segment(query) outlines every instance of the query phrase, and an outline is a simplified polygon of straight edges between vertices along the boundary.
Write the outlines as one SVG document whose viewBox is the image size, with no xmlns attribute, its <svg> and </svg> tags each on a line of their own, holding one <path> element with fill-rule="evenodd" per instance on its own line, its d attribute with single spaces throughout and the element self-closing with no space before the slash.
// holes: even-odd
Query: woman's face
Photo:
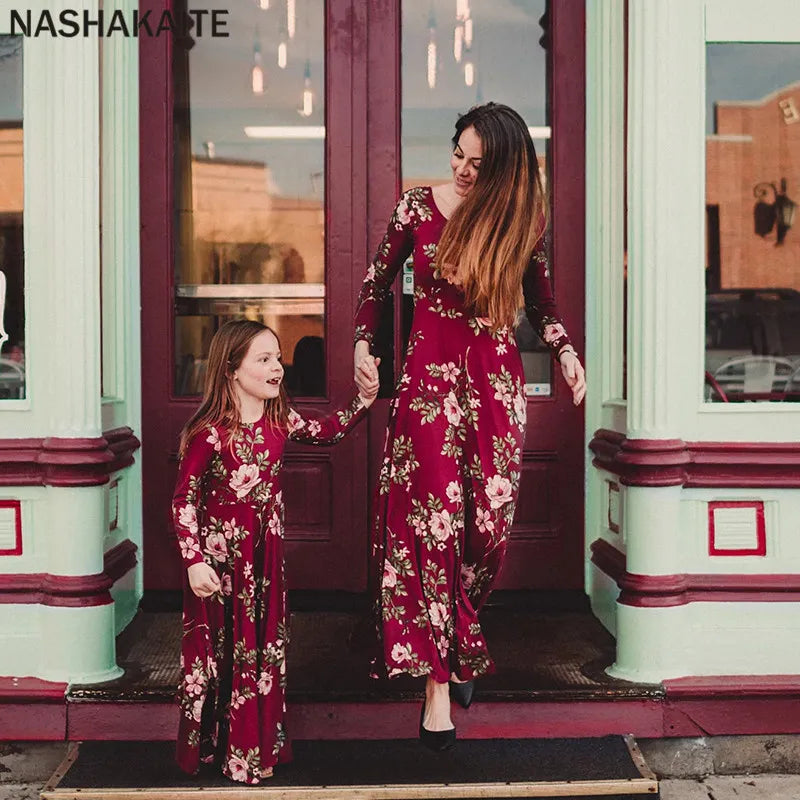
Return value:
<svg viewBox="0 0 800 800">
<path fill-rule="evenodd" d="M 461 197 L 465 197 L 471 190 L 476 182 L 482 155 L 482 143 L 474 127 L 470 126 L 462 132 L 451 156 L 451 167 L 453 174 L 453 182 L 456 193 Z"/>
</svg>

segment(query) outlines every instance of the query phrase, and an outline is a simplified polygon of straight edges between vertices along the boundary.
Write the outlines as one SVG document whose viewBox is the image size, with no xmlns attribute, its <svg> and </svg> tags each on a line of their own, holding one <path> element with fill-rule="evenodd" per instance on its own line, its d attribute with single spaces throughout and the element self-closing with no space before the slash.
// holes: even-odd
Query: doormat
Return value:
<svg viewBox="0 0 800 800">
<path fill-rule="evenodd" d="M 632 737 L 613 736 L 598 738 L 568 739 L 464 739 L 444 753 L 432 753 L 414 739 L 293 741 L 294 762 L 276 768 L 274 776 L 255 788 L 232 782 L 208 766 L 195 777 L 183 775 L 174 763 L 174 742 L 93 742 L 73 743 L 66 758 L 41 792 L 44 800 L 196 800 L 202 795 L 225 800 L 255 799 L 298 800 L 302 798 L 370 800 L 427 800 L 437 798 L 573 798 L 629 798 L 637 796 L 659 797 L 656 777 L 647 767 Z"/>
</svg>

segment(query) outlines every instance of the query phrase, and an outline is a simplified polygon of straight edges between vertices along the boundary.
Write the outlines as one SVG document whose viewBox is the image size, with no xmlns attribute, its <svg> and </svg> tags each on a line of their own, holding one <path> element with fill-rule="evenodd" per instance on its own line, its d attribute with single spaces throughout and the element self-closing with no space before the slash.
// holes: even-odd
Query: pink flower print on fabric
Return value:
<svg viewBox="0 0 800 800">
<path fill-rule="evenodd" d="M 301 415 L 292 409 L 288 413 L 288 424 L 290 433 L 300 430 L 304 427 L 305 423 Z"/>
<path fill-rule="evenodd" d="M 228 552 L 227 543 L 224 534 L 220 533 L 210 533 L 206 539 L 206 543 L 205 552 L 218 562 L 225 562 L 228 556 Z"/>
<path fill-rule="evenodd" d="M 232 779 L 236 781 L 245 782 L 248 780 L 248 763 L 238 756 L 232 755 L 229 759 L 227 765 L 228 772 L 229 772 Z"/>
<path fill-rule="evenodd" d="M 184 681 L 186 693 L 190 695 L 200 695 L 203 693 L 205 685 L 205 678 L 199 670 L 195 670 L 191 673 L 185 675 Z"/>
<path fill-rule="evenodd" d="M 460 368 L 456 366 L 454 362 L 450 362 L 441 365 L 441 371 L 443 380 L 453 382 L 451 383 L 456 383 L 461 372 Z"/>
<path fill-rule="evenodd" d="M 229 484 L 230 488 L 236 493 L 237 499 L 243 498 L 256 486 L 261 483 L 261 479 L 258 466 L 255 464 L 244 464 L 232 472 Z"/>
<path fill-rule="evenodd" d="M 260 674 L 257 684 L 257 689 L 260 695 L 265 695 L 269 694 L 272 688 L 273 682 L 272 674 L 268 671 L 264 670 Z"/>
<path fill-rule="evenodd" d="M 182 558 L 186 560 L 192 560 L 196 554 L 200 554 L 200 545 L 198 540 L 193 537 L 180 537 L 179 540 Z"/>
<path fill-rule="evenodd" d="M 462 564 L 461 569 L 461 576 L 462 582 L 465 588 L 468 589 L 472 586 L 476 578 L 475 565 L 471 564 Z"/>
<path fill-rule="evenodd" d="M 451 481 L 446 488 L 446 496 L 451 503 L 460 504 L 462 501 L 462 487 L 457 481 Z"/>
<path fill-rule="evenodd" d="M 567 336 L 566 331 L 563 325 L 559 323 L 552 323 L 545 326 L 543 334 L 543 340 L 548 344 L 557 341 L 559 338 Z"/>
<path fill-rule="evenodd" d="M 449 512 L 445 510 L 440 512 L 433 512 L 431 516 L 430 525 L 430 529 L 438 543 L 443 543 L 453 534 L 453 530 Z"/>
<path fill-rule="evenodd" d="M 463 416 L 463 413 L 458 403 L 455 393 L 451 391 L 445 399 L 444 402 L 444 414 L 450 424 L 455 426 L 459 425 Z"/>
<path fill-rule="evenodd" d="M 413 212 L 405 200 L 401 200 L 396 208 L 397 219 L 401 226 L 407 225 L 410 222 Z"/>
<path fill-rule="evenodd" d="M 490 511 L 479 507 L 476 512 L 476 522 L 479 532 L 493 531 L 495 526 Z"/>
<path fill-rule="evenodd" d="M 485 491 L 487 497 L 490 501 L 491 508 L 496 509 L 512 500 L 512 486 L 510 480 L 499 475 L 495 475 L 489 478 Z"/>
<path fill-rule="evenodd" d="M 213 446 L 216 452 L 220 452 L 222 445 L 218 432 L 216 428 L 212 426 L 210 429 L 210 434 L 207 438 L 206 441 Z"/>
<path fill-rule="evenodd" d="M 385 559 L 384 563 L 384 567 L 382 583 L 382 588 L 394 588 L 397 583 L 397 571 L 389 561 Z"/>
<path fill-rule="evenodd" d="M 394 646 L 391 653 L 391 659 L 401 665 L 403 662 L 412 660 L 412 650 L 410 644 L 402 644 L 398 642 Z"/>
<path fill-rule="evenodd" d="M 179 525 L 188 530 L 193 534 L 197 534 L 199 529 L 197 518 L 197 512 L 195 506 L 191 504 L 187 504 L 184 508 L 180 509 L 179 514 Z"/>
</svg>

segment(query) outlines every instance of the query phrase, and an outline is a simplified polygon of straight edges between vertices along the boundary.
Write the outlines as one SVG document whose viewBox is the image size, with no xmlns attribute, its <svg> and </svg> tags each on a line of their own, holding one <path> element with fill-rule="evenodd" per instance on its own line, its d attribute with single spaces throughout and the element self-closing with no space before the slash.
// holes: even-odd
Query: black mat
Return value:
<svg viewBox="0 0 800 800">
<path fill-rule="evenodd" d="M 631 683 L 611 678 L 603 670 L 614 661 L 614 639 L 589 612 L 521 612 L 488 608 L 482 615 L 482 622 L 498 672 L 479 681 L 476 688 L 481 702 L 494 701 L 648 699 L 664 697 L 663 686 Z M 371 628 L 364 617 L 350 613 L 326 612 L 302 612 L 291 615 L 292 639 L 288 654 L 289 703 L 331 701 L 369 702 L 420 698 L 424 681 L 403 676 L 390 681 L 374 681 L 369 678 L 368 652 L 364 650 L 364 642 L 371 639 Z M 181 624 L 180 613 L 141 613 L 117 641 L 117 660 L 126 673 L 117 680 L 100 684 L 70 686 L 67 702 L 172 702 L 179 679 Z"/>
<path fill-rule="evenodd" d="M 460 740 L 453 749 L 441 754 L 428 751 L 416 740 L 330 741 L 298 741 L 293 744 L 295 762 L 276 768 L 274 777 L 261 785 L 275 787 L 372 785 L 457 784 L 524 782 L 633 780 L 643 777 L 633 762 L 622 736 L 579 739 L 526 739 Z M 174 742 L 86 742 L 81 744 L 78 758 L 58 784 L 58 789 L 97 788 L 220 787 L 234 785 L 211 767 L 205 767 L 199 776 L 186 776 L 173 764 Z"/>
</svg>

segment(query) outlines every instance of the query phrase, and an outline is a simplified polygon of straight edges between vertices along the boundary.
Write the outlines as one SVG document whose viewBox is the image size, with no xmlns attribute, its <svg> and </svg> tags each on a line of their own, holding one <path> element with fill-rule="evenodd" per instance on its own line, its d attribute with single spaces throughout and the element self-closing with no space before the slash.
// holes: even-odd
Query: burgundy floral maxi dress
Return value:
<svg viewBox="0 0 800 800">
<path fill-rule="evenodd" d="M 221 580 L 221 591 L 205 599 L 195 596 L 184 579 L 183 631 L 179 699 L 181 711 L 177 748 L 177 764 L 188 773 L 197 772 L 200 762 L 218 761 L 226 777 L 255 785 L 274 764 L 291 759 L 284 722 L 286 674 L 285 656 L 288 639 L 287 610 L 283 552 L 284 512 L 280 482 L 281 463 L 286 438 L 305 444 L 330 445 L 341 439 L 366 412 L 358 396 L 348 407 L 323 420 L 306 419 L 290 411 L 289 431 L 273 429 L 264 419 L 244 426 L 231 444 L 225 429 L 210 427 L 193 437 L 180 464 L 173 504 L 173 519 L 185 567 L 204 561 L 215 569 Z"/>
<path fill-rule="evenodd" d="M 374 674 L 432 675 L 437 682 L 446 682 L 453 671 L 463 681 L 494 671 L 478 619 L 478 612 L 488 596 L 504 556 L 518 492 L 526 416 L 523 369 L 513 330 L 507 327 L 495 331 L 465 308 L 463 292 L 440 276 L 435 265 L 436 246 L 446 221 L 436 205 L 430 187 L 417 187 L 403 194 L 361 289 L 354 339 L 372 341 L 384 301 L 403 262 L 413 253 L 415 297 L 414 318 L 403 369 L 395 391 L 376 496 L 376 516 L 372 551 L 379 589 L 377 607 L 379 649 L 373 664 Z M 545 242 L 538 246 L 523 281 L 525 311 L 533 326 L 555 354 L 569 342 L 552 295 Z"/>
</svg>

